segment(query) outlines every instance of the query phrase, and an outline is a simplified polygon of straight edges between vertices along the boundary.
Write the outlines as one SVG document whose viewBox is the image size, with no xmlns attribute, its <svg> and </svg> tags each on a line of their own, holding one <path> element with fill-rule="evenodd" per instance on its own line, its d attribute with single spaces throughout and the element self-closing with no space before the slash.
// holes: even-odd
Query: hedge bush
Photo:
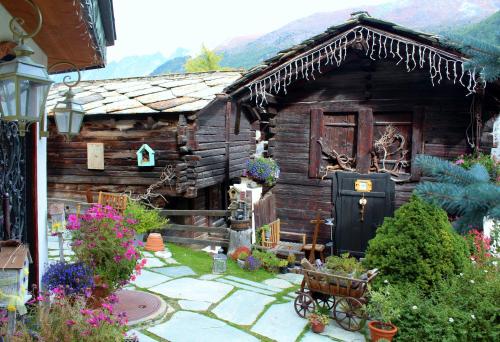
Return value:
<svg viewBox="0 0 500 342">
<path fill-rule="evenodd" d="M 393 218 L 387 217 L 376 232 L 376 236 L 369 242 L 364 263 L 369 268 L 377 268 L 382 272 L 377 281 L 385 280 L 391 283 L 415 283 L 421 290 L 430 291 L 434 285 L 442 279 L 460 273 L 469 261 L 467 246 L 463 238 L 456 233 L 449 222 L 445 211 L 431 204 L 425 202 L 414 195 L 409 202 L 396 210 Z"/>
</svg>

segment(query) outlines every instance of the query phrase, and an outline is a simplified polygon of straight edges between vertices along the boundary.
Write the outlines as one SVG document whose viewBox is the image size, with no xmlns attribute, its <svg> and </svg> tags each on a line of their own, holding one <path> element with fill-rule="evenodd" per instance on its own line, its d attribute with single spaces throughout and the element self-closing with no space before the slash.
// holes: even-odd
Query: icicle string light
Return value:
<svg viewBox="0 0 500 342">
<path fill-rule="evenodd" d="M 373 60 L 391 57 L 397 60 L 396 65 L 404 61 L 407 72 L 414 71 L 417 67 L 423 70 L 428 62 L 429 75 L 432 85 L 440 84 L 444 74 L 448 80 L 458 83 L 468 90 L 468 95 L 475 93 L 479 75 L 475 69 L 466 70 L 464 65 L 468 60 L 430 46 L 405 38 L 374 29 L 361 26 L 357 26 L 335 37 L 315 48 L 296 57 L 285 64 L 263 75 L 249 84 L 250 97 L 256 104 L 261 106 L 267 102 L 266 95 L 272 93 L 277 94 L 282 92 L 287 95 L 287 88 L 292 82 L 301 79 L 308 80 L 315 79 L 315 73 L 323 74 L 321 66 L 334 65 L 340 66 L 342 62 L 346 60 L 348 46 L 361 43 L 366 50 L 365 55 Z M 450 62 L 453 66 L 451 73 Z M 464 84 L 464 78 L 468 81 Z"/>
</svg>

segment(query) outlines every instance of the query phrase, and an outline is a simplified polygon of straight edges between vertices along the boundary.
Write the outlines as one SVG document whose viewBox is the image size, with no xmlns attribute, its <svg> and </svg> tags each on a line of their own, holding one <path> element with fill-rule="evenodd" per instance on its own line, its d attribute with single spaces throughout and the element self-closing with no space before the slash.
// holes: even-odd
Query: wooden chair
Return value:
<svg viewBox="0 0 500 342">
<path fill-rule="evenodd" d="M 262 246 L 278 252 L 290 251 L 296 254 L 301 251 L 306 242 L 306 235 L 302 233 L 298 233 L 283 231 L 281 231 L 280 226 L 280 219 L 277 219 L 269 224 L 270 228 L 270 236 L 267 240 L 266 235 L 264 230 L 261 231 L 262 236 Z M 299 243 L 295 242 L 281 241 L 281 236 L 283 235 L 291 236 L 296 238 L 300 241 Z"/>
<path fill-rule="evenodd" d="M 98 203 L 103 206 L 110 206 L 120 213 L 121 215 L 124 212 L 127 206 L 128 199 L 126 195 L 116 194 L 111 193 L 99 192 Z"/>
</svg>

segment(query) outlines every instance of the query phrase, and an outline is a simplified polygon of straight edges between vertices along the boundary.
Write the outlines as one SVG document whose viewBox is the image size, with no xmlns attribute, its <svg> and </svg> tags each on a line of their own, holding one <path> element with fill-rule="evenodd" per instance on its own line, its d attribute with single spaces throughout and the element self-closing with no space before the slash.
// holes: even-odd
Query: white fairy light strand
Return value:
<svg viewBox="0 0 500 342">
<path fill-rule="evenodd" d="M 429 75 L 432 86 L 440 84 L 444 74 L 448 80 L 458 83 L 468 90 L 467 96 L 476 92 L 479 76 L 475 68 L 471 70 L 466 70 L 464 65 L 468 60 L 430 46 L 422 44 L 412 40 L 363 26 L 356 26 L 315 48 L 296 57 L 285 64 L 267 73 L 250 83 L 247 87 L 250 92 L 250 100 L 254 100 L 257 105 L 261 106 L 267 102 L 266 96 L 272 93 L 277 94 L 282 92 L 287 95 L 287 87 L 294 81 L 301 79 L 308 80 L 315 79 L 315 73 L 323 73 L 321 67 L 336 64 L 338 68 L 346 58 L 348 45 L 359 43 L 365 44 L 366 54 L 372 60 L 389 58 L 398 59 L 396 66 L 404 60 L 407 73 L 418 68 L 422 69 L 426 68 L 425 64 L 428 63 Z M 401 47 L 405 50 L 403 54 Z"/>
</svg>

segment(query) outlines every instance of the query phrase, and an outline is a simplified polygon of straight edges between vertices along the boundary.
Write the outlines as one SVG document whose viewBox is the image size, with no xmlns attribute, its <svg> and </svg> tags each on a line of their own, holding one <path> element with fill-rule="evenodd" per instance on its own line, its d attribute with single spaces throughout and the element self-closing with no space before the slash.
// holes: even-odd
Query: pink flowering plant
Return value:
<svg viewBox="0 0 500 342">
<path fill-rule="evenodd" d="M 114 311 L 112 298 L 108 298 L 99 308 L 92 310 L 86 307 L 87 298 L 83 295 L 67 296 L 63 288 L 56 289 L 31 301 L 31 308 L 26 318 L 18 323 L 16 334 L 10 341 L 17 342 L 37 341 L 54 342 L 75 342 L 84 341 L 89 342 L 118 341 L 122 342 L 125 334 L 127 321 L 125 313 L 118 313 Z M 0 323 L 0 331 L 2 327 Z"/>
<path fill-rule="evenodd" d="M 492 256 L 490 250 L 491 239 L 483 234 L 484 233 L 476 229 L 471 228 L 468 232 L 464 237 L 468 245 L 471 256 L 471 260 L 481 264 L 483 264 L 489 260 Z"/>
<path fill-rule="evenodd" d="M 135 220 L 121 216 L 114 208 L 107 206 L 95 205 L 78 218 L 74 215 L 69 215 L 67 228 L 72 231 L 72 248 L 77 258 L 91 267 L 98 279 L 99 283 L 106 287 L 112 292 L 124 285 L 129 281 L 135 279 L 134 273 L 138 274 L 145 263 L 145 259 L 139 262 L 140 254 L 134 245 L 134 230 Z"/>
</svg>

